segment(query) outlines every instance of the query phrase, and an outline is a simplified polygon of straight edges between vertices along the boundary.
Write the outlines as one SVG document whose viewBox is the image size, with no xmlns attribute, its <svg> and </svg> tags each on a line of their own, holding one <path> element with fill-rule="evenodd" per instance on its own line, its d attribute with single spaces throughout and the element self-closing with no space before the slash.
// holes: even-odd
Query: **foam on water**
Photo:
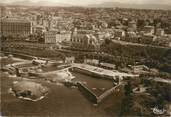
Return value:
<svg viewBox="0 0 171 117">
<path fill-rule="evenodd" d="M 36 99 L 33 99 L 25 97 L 20 96 L 17 98 L 21 99 L 31 101 L 35 102 L 43 99 L 45 96 L 42 96 Z"/>
</svg>

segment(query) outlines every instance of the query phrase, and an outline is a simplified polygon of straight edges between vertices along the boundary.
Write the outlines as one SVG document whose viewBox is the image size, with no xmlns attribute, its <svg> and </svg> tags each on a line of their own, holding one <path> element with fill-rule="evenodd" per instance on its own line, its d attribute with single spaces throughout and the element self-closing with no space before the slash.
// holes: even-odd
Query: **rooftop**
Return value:
<svg viewBox="0 0 171 117">
<path fill-rule="evenodd" d="M 4 17 L 6 18 L 2 18 L 2 22 L 15 22 L 24 23 L 28 23 L 30 22 L 26 19 L 19 17 Z"/>
</svg>

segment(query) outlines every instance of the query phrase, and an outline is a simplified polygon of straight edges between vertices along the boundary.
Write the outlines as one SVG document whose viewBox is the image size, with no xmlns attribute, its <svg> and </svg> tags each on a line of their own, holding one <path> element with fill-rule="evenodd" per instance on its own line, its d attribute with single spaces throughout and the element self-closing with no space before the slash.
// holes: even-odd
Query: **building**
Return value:
<svg viewBox="0 0 171 117">
<path fill-rule="evenodd" d="M 57 31 L 52 30 L 50 31 L 45 32 L 45 43 L 52 44 L 57 43 L 57 41 L 56 37 Z"/>
<path fill-rule="evenodd" d="M 164 36 L 165 33 L 164 30 L 165 29 L 157 28 L 155 33 L 157 37 L 158 36 Z"/>
<path fill-rule="evenodd" d="M 0 18 L 3 17 L 7 16 L 6 15 L 6 8 L 3 6 L 1 6 L 0 9 Z"/>
<path fill-rule="evenodd" d="M 102 31 L 98 31 L 94 34 L 98 40 L 101 40 L 108 39 L 112 38 L 114 34 L 108 31 L 109 32 Z"/>
<path fill-rule="evenodd" d="M 101 62 L 100 65 L 102 67 L 106 69 L 108 69 L 112 70 L 116 69 L 116 65 L 108 63 Z"/>
<path fill-rule="evenodd" d="M 50 44 L 54 43 L 52 44 L 59 43 L 60 43 L 64 41 L 70 41 L 71 39 L 71 32 L 69 32 L 63 31 L 65 32 L 55 30 L 51 30 L 46 32 L 45 33 L 45 43 L 52 43 Z"/>
<path fill-rule="evenodd" d="M 87 64 L 94 65 L 98 66 L 99 64 L 99 60 L 95 59 L 84 59 L 84 63 Z"/>
<path fill-rule="evenodd" d="M 169 42 L 168 47 L 171 47 L 171 42 Z"/>
<path fill-rule="evenodd" d="M 13 38 L 18 37 L 28 37 L 30 35 L 31 31 L 31 22 L 27 21 L 29 20 L 24 19 L 17 17 L 19 18 L 13 17 L 8 17 L 6 18 L 2 18 L 0 22 L 1 32 L 2 35 L 6 37 L 15 37 Z"/>
<path fill-rule="evenodd" d="M 32 27 L 32 32 L 34 33 L 41 34 L 45 32 L 46 30 L 47 29 L 43 26 L 41 25 L 37 25 Z"/>
<path fill-rule="evenodd" d="M 133 72 L 137 74 L 142 73 L 146 73 L 150 71 L 150 70 L 147 66 L 143 65 L 139 65 L 135 66 L 131 66 L 131 68 L 133 71 Z"/>
<path fill-rule="evenodd" d="M 157 37 L 153 35 L 143 35 L 141 38 L 142 43 L 149 44 L 154 43 L 152 42 L 156 41 Z"/>
<path fill-rule="evenodd" d="M 128 23 L 128 27 L 134 31 L 136 31 L 137 27 L 136 22 L 133 20 Z"/>
<path fill-rule="evenodd" d="M 74 63 L 75 61 L 75 57 L 73 56 L 69 56 L 71 57 L 66 57 L 65 59 L 65 63 Z"/>
<path fill-rule="evenodd" d="M 126 34 L 124 30 L 119 29 L 115 29 L 114 32 L 115 39 L 116 38 L 121 38 L 125 37 Z"/>
<path fill-rule="evenodd" d="M 99 45 L 99 41 L 98 40 L 94 35 L 90 34 L 76 34 L 72 36 L 71 41 L 72 44 L 74 48 L 80 49 L 93 50 L 94 50 L 98 49 Z"/>
<path fill-rule="evenodd" d="M 154 26 L 144 26 L 144 29 L 143 27 L 142 32 L 146 35 L 154 35 L 155 31 L 155 30 Z"/>
<path fill-rule="evenodd" d="M 2 18 L 0 18 L 0 37 L 2 37 L 2 29 L 1 31 L 2 27 L 1 29 L 2 25 L 1 27 L 2 23 L 2 20 L 1 22 Z"/>
<path fill-rule="evenodd" d="M 57 42 L 61 42 L 65 41 L 69 42 L 71 39 L 71 32 L 67 31 L 62 31 L 64 32 L 61 31 L 57 33 L 56 36 Z"/>
</svg>

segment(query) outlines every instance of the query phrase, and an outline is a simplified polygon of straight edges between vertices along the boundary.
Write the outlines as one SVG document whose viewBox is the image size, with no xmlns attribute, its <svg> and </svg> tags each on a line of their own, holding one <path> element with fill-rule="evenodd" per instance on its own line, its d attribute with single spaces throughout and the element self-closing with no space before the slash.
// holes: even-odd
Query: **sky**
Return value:
<svg viewBox="0 0 171 117">
<path fill-rule="evenodd" d="M 81 5 L 95 4 L 99 4 L 105 2 L 118 2 L 123 3 L 138 4 L 164 4 L 171 5 L 171 0 L 27 0 L 30 1 L 34 2 L 43 1 L 55 2 L 60 3 L 74 4 Z M 25 0 L 0 0 L 0 2 L 7 3 L 18 1 L 27 1 Z"/>
</svg>

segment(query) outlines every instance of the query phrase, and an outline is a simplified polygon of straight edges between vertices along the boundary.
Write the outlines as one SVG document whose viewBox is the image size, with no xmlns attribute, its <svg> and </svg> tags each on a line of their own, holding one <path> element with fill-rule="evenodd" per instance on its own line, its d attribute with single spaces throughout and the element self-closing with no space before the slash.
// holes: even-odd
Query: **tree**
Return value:
<svg viewBox="0 0 171 117">
<path fill-rule="evenodd" d="M 124 91 L 125 95 L 126 96 L 131 96 L 132 91 L 131 82 L 129 80 L 128 82 L 125 86 L 124 88 L 125 92 Z"/>
<path fill-rule="evenodd" d="M 110 39 L 105 39 L 105 44 L 108 45 L 112 42 L 111 41 Z"/>
<path fill-rule="evenodd" d="M 120 113 L 120 116 L 122 116 L 127 113 L 129 113 L 131 106 L 132 108 L 133 103 L 132 99 L 133 101 L 133 96 L 130 94 L 132 94 L 132 90 L 131 83 L 129 80 L 128 82 L 124 87 L 124 92 L 125 96 L 122 101 Z"/>
<path fill-rule="evenodd" d="M 145 20 L 141 20 L 139 19 L 137 23 L 138 28 L 141 28 L 145 26 Z"/>
</svg>

